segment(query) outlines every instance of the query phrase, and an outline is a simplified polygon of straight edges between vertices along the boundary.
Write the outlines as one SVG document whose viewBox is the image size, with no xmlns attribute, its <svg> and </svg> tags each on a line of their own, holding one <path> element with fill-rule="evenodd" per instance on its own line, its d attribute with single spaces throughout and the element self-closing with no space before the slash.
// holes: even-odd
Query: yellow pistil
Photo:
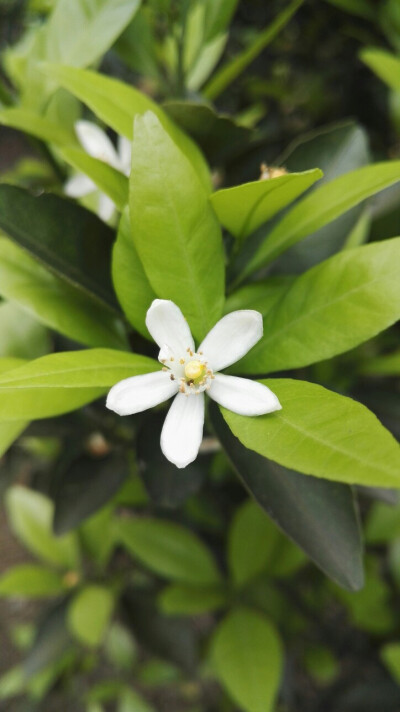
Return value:
<svg viewBox="0 0 400 712">
<path fill-rule="evenodd" d="M 192 360 L 186 364 L 184 371 L 186 379 L 195 383 L 197 383 L 202 380 L 204 375 L 206 371 L 206 368 L 205 364 L 198 360 Z"/>
</svg>

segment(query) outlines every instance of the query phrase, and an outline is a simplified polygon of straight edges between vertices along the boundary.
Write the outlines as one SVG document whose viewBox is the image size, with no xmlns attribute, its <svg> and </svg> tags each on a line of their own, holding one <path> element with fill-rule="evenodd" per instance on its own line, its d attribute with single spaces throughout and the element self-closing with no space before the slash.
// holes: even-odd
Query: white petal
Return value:
<svg viewBox="0 0 400 712">
<path fill-rule="evenodd" d="M 220 370 L 234 363 L 244 356 L 260 339 L 263 334 L 263 327 L 262 316 L 259 312 L 252 310 L 239 310 L 226 315 L 219 321 L 208 334 L 197 350 L 203 352 L 209 366 L 215 371 Z"/>
<path fill-rule="evenodd" d="M 217 373 L 208 392 L 210 397 L 229 410 L 242 415 L 254 416 L 269 413 L 281 409 L 280 402 L 274 393 L 267 387 L 259 382 L 244 378 L 235 377 Z"/>
<path fill-rule="evenodd" d="M 183 468 L 196 459 L 202 441 L 204 418 L 204 394 L 186 396 L 180 392 L 175 398 L 168 412 L 161 434 L 161 448 L 166 458 L 179 468 Z"/>
<path fill-rule="evenodd" d="M 103 221 L 107 222 L 113 217 L 115 210 L 115 205 L 113 201 L 105 194 L 101 193 L 99 197 L 98 208 L 98 215 Z"/>
<path fill-rule="evenodd" d="M 103 130 L 94 123 L 85 120 L 81 120 L 75 123 L 75 130 L 79 141 L 86 152 L 91 156 L 109 164 L 116 168 L 119 168 L 119 158 L 115 148 L 111 141 Z"/>
<path fill-rule="evenodd" d="M 95 191 L 97 188 L 93 181 L 84 174 L 78 173 L 69 179 L 64 186 L 64 190 L 65 194 L 71 197 L 76 198 L 83 197 L 89 193 Z"/>
<path fill-rule="evenodd" d="M 188 348 L 194 350 L 194 343 L 189 326 L 178 306 L 169 300 L 165 300 L 155 299 L 147 312 L 146 319 L 146 325 L 152 337 L 161 349 L 167 345 L 171 350 L 174 355 L 178 357 L 183 356 Z"/>
<path fill-rule="evenodd" d="M 178 388 L 176 382 L 171 381 L 168 374 L 160 370 L 160 371 L 128 378 L 121 381 L 111 388 L 107 398 L 106 407 L 122 416 L 129 415 L 143 411 L 165 401 L 176 393 Z"/>
<path fill-rule="evenodd" d="M 118 151 L 120 166 L 121 171 L 127 175 L 129 175 L 131 170 L 131 164 L 132 144 L 130 140 L 124 136 L 118 136 Z"/>
</svg>

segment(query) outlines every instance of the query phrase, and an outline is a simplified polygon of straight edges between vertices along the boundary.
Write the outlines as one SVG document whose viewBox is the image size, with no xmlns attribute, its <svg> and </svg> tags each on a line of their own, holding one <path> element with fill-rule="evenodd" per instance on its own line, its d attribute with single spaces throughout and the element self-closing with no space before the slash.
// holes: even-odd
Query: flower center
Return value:
<svg viewBox="0 0 400 712">
<path fill-rule="evenodd" d="M 206 372 L 206 365 L 198 360 L 193 360 L 186 363 L 184 370 L 185 376 L 188 382 L 192 381 L 196 384 L 200 383 L 203 379 Z"/>
</svg>

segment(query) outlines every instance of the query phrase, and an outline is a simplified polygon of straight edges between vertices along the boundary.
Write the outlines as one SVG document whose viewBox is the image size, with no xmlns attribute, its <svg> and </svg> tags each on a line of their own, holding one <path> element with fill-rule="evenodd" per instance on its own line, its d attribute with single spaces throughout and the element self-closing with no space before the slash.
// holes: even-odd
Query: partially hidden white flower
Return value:
<svg viewBox="0 0 400 712">
<path fill-rule="evenodd" d="M 189 326 L 178 306 L 171 301 L 155 299 L 147 312 L 146 325 L 151 335 L 160 348 L 159 360 L 164 366 L 158 371 L 125 379 L 113 386 L 108 395 L 106 406 L 121 416 L 134 414 L 155 406 L 169 398 L 175 396 L 164 423 L 161 435 L 161 448 L 166 458 L 178 467 L 183 468 L 196 459 L 203 436 L 205 393 L 225 408 L 242 415 L 256 416 L 282 409 L 275 394 L 263 384 L 249 379 L 225 375 L 218 372 L 242 358 L 259 340 L 263 333 L 262 314 L 253 310 L 242 310 L 233 312 L 223 317 L 210 331 L 196 351 Z"/>
<path fill-rule="evenodd" d="M 108 164 L 125 175 L 129 176 L 131 164 L 131 143 L 126 137 L 118 136 L 117 150 L 106 133 L 94 123 L 84 120 L 75 122 L 75 131 L 81 145 L 89 155 Z M 82 173 L 77 173 L 68 180 L 64 187 L 65 192 L 69 197 L 80 198 L 98 190 L 96 184 L 87 176 Z M 115 209 L 115 203 L 106 195 L 100 192 L 98 211 L 100 217 L 105 221 L 111 220 Z"/>
</svg>

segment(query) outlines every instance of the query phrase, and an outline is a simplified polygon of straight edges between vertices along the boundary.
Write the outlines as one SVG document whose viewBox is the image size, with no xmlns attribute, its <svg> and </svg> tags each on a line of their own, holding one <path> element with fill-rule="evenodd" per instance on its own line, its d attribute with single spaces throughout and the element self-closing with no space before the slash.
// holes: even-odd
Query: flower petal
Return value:
<svg viewBox="0 0 400 712">
<path fill-rule="evenodd" d="M 281 409 L 280 402 L 274 393 L 267 387 L 259 382 L 248 379 L 231 376 L 223 374 L 216 374 L 208 393 L 211 398 L 227 409 L 242 415 L 254 416 L 269 413 Z"/>
<path fill-rule="evenodd" d="M 263 334 L 262 314 L 254 310 L 239 310 L 228 314 L 218 321 L 208 334 L 197 350 L 203 352 L 210 368 L 216 371 L 220 370 L 239 360 L 259 341 Z"/>
<path fill-rule="evenodd" d="M 161 448 L 166 458 L 179 468 L 183 468 L 196 459 L 202 441 L 204 418 L 204 394 L 186 396 L 180 392 L 175 398 L 168 412 L 161 434 Z"/>
<path fill-rule="evenodd" d="M 119 157 L 115 148 L 111 141 L 103 130 L 95 124 L 89 121 L 82 120 L 75 122 L 75 130 L 79 141 L 83 148 L 89 155 L 102 161 L 118 169 L 119 167 Z"/>
<path fill-rule="evenodd" d="M 113 201 L 105 194 L 101 193 L 99 196 L 98 207 L 98 215 L 104 222 L 108 222 L 113 217 L 115 210 L 115 205 Z"/>
<path fill-rule="evenodd" d="M 78 173 L 70 178 L 64 185 L 64 191 L 66 195 L 70 197 L 77 198 L 83 197 L 89 193 L 97 190 L 97 188 L 93 181 L 85 175 L 81 173 Z"/>
<path fill-rule="evenodd" d="M 114 411 L 121 416 L 134 414 L 145 410 L 161 403 L 175 394 L 178 389 L 176 382 L 171 381 L 168 374 L 160 370 L 160 371 L 128 378 L 121 381 L 112 387 L 108 395 L 106 403 L 107 408 Z"/>
<path fill-rule="evenodd" d="M 118 148 L 118 153 L 120 165 L 120 169 L 124 174 L 129 176 L 131 169 L 132 144 L 130 140 L 124 136 L 119 136 L 117 144 Z"/>
<path fill-rule="evenodd" d="M 165 300 L 155 299 L 147 312 L 146 319 L 146 325 L 152 337 L 162 350 L 166 344 L 178 358 L 184 354 L 188 348 L 194 350 L 194 343 L 189 326 L 178 306 L 170 300 Z"/>
</svg>

